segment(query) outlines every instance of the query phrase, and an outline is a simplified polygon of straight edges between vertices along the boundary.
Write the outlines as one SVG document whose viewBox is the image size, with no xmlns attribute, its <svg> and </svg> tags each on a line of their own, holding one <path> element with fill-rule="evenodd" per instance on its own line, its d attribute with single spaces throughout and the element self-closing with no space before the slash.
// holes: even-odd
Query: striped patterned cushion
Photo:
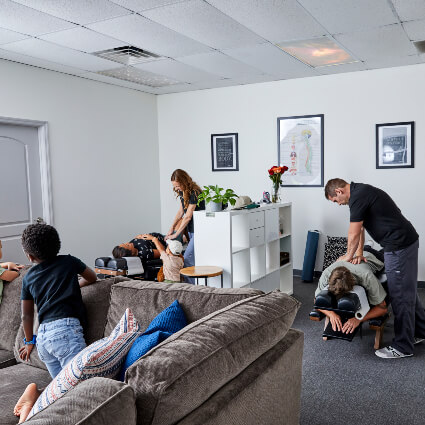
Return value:
<svg viewBox="0 0 425 425">
<path fill-rule="evenodd" d="M 27 419 L 28 419 L 48 406 L 53 402 L 63 396 L 72 388 L 80 382 L 93 377 L 104 377 L 113 378 L 117 376 L 126 355 L 135 339 L 140 335 L 140 327 L 137 321 L 134 317 L 130 309 L 127 309 L 120 321 L 113 331 L 110 336 L 97 341 L 84 349 L 71 360 L 53 380 L 43 392 L 38 399 L 32 409 Z"/>
</svg>

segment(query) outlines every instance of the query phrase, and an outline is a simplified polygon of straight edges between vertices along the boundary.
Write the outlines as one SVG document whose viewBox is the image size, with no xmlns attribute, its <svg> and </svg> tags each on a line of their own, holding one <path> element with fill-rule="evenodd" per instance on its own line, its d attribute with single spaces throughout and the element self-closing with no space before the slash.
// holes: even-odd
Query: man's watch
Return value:
<svg viewBox="0 0 425 425">
<path fill-rule="evenodd" d="M 24 338 L 23 340 L 25 345 L 35 345 L 36 343 L 36 335 L 33 335 L 32 340 L 28 341 L 27 341 L 25 337 Z"/>
</svg>

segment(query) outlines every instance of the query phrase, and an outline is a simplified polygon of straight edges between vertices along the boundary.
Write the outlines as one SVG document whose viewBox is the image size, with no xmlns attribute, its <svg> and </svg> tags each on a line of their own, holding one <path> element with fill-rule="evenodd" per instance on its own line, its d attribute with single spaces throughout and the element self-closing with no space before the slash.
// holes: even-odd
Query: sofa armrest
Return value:
<svg viewBox="0 0 425 425">
<path fill-rule="evenodd" d="M 135 397 L 133 389 L 128 385 L 121 382 L 106 378 L 100 378 L 96 377 L 82 382 L 61 398 L 57 400 L 45 409 L 35 415 L 26 422 L 32 425 L 96 425 L 100 424 L 105 425 L 136 425 L 136 414 Z"/>
</svg>

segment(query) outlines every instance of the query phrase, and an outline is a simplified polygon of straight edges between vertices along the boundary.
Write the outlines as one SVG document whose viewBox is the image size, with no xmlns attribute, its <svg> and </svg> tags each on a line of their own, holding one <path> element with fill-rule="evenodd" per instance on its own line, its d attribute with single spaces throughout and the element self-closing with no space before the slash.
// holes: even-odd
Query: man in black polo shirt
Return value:
<svg viewBox="0 0 425 425">
<path fill-rule="evenodd" d="M 421 342 L 425 339 L 425 312 L 417 295 L 418 251 L 419 243 L 419 236 L 411 223 L 402 215 L 400 210 L 388 194 L 382 190 L 367 184 L 355 183 L 348 184 L 345 180 L 337 178 L 328 181 L 325 188 L 325 198 L 340 205 L 348 205 L 350 210 L 350 222 L 348 237 L 347 253 L 339 259 L 357 264 L 365 260 L 363 256 L 355 256 L 362 232 L 366 229 L 373 239 L 384 248 L 385 269 L 388 281 L 388 290 L 394 315 L 394 328 L 395 336 L 391 345 L 376 351 L 376 355 L 382 358 L 398 358 L 412 356 L 414 344 Z"/>
</svg>

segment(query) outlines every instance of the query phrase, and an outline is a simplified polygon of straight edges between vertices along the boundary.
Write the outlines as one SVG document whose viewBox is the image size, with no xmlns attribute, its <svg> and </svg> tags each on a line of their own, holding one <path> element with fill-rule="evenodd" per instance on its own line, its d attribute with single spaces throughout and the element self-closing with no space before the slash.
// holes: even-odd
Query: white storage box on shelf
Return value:
<svg viewBox="0 0 425 425">
<path fill-rule="evenodd" d="M 203 211 L 194 211 L 195 241 L 195 260 L 197 265 L 210 265 L 222 267 L 223 271 L 224 287 L 250 287 L 260 289 L 266 292 L 278 289 L 288 294 L 293 294 L 292 244 L 291 243 L 291 203 L 266 204 L 254 209 L 233 210 L 210 213 Z M 289 252 L 289 262 L 281 266 L 281 252 Z M 220 287 L 220 278 L 213 278 L 208 280 L 208 285 Z"/>
</svg>

